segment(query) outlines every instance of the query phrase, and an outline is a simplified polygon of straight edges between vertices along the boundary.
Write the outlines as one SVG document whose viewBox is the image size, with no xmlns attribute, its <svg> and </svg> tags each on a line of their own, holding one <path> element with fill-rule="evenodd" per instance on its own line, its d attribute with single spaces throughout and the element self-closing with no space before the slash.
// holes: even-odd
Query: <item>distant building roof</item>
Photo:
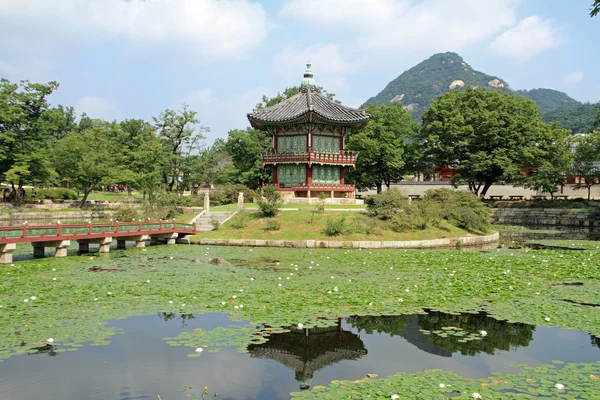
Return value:
<svg viewBox="0 0 600 400">
<path fill-rule="evenodd" d="M 364 126 L 369 121 L 370 117 L 365 111 L 346 107 L 319 94 L 308 63 L 300 89 L 299 93 L 270 107 L 255 110 L 247 115 L 252 126 L 257 129 L 262 129 L 270 125 L 283 125 L 306 122 L 318 122 L 352 127 L 357 128 Z"/>
</svg>

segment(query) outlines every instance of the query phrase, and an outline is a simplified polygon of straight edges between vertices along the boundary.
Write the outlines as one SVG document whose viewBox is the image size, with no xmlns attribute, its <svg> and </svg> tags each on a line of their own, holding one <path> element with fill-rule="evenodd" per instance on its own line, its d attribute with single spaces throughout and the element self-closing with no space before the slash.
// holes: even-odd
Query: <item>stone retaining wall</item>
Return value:
<svg viewBox="0 0 600 400">
<path fill-rule="evenodd" d="M 12 221 L 18 221 L 22 222 L 27 221 L 32 223 L 35 222 L 41 223 L 45 221 L 67 220 L 76 220 L 80 221 L 90 219 L 109 219 L 117 212 L 114 210 L 99 210 L 97 211 L 75 211 L 53 212 L 20 212 L 0 213 L 0 222 L 4 223 Z"/>
<path fill-rule="evenodd" d="M 494 234 L 485 236 L 475 236 L 426 240 L 406 241 L 333 241 L 311 240 L 261 240 L 239 239 L 201 239 L 197 244 L 206 245 L 263 247 L 311 248 L 352 248 L 375 249 L 410 249 L 441 248 L 456 247 L 460 242 L 462 246 L 476 246 L 499 242 L 499 233 Z"/>
<path fill-rule="evenodd" d="M 600 227 L 600 210 L 562 209 L 511 208 L 510 208 L 494 208 L 492 211 L 492 223 L 497 224 L 513 225 L 554 226 L 577 227 Z"/>
</svg>

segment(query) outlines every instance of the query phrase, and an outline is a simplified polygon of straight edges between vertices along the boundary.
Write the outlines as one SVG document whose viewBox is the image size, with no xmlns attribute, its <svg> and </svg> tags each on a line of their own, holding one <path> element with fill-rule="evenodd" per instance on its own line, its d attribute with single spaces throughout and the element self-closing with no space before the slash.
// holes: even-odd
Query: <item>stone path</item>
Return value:
<svg viewBox="0 0 600 400">
<path fill-rule="evenodd" d="M 197 229 L 195 230 L 198 232 L 205 232 L 213 230 L 213 226 L 211 222 L 213 218 L 216 218 L 219 222 L 221 224 L 233 216 L 237 212 L 209 212 L 198 216 L 195 220 Z"/>
</svg>

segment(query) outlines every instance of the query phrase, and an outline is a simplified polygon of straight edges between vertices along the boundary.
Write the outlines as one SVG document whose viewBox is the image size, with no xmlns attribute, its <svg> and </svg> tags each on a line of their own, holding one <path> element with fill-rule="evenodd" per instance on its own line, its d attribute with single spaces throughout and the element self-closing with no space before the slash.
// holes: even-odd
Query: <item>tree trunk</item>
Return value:
<svg viewBox="0 0 600 400">
<path fill-rule="evenodd" d="M 79 208 L 83 208 L 88 197 L 91 192 L 94 188 L 94 184 L 90 185 L 91 186 L 86 185 L 84 191 L 84 195 L 79 205 Z"/>
<path fill-rule="evenodd" d="M 481 196 L 482 198 L 485 197 L 486 194 L 490 187 L 492 186 L 493 182 L 489 181 L 487 181 L 484 186 L 481 192 Z"/>
<path fill-rule="evenodd" d="M 591 200 L 591 189 L 592 185 L 588 185 L 587 188 L 588 195 L 587 198 L 588 201 Z"/>
<path fill-rule="evenodd" d="M 382 183 L 380 182 L 379 181 L 376 185 L 377 190 L 377 194 L 380 194 L 382 191 Z"/>
</svg>

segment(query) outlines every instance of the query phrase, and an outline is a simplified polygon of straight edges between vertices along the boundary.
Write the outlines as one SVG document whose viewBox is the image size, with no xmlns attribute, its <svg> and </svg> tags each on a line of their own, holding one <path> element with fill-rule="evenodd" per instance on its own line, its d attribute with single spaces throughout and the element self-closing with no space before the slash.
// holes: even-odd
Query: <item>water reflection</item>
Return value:
<svg viewBox="0 0 600 400">
<path fill-rule="evenodd" d="M 158 315 L 163 321 L 167 322 L 172 320 L 176 320 L 180 321 L 180 324 L 181 328 L 185 328 L 188 324 L 188 321 L 195 319 L 195 315 L 190 313 L 186 314 L 179 314 L 171 312 L 158 312 Z"/>
<path fill-rule="evenodd" d="M 301 329 L 294 329 L 290 332 L 271 335 L 268 342 L 261 344 L 252 344 L 247 347 L 251 357 L 270 359 L 278 362 L 295 371 L 295 378 L 301 390 L 310 389 L 314 373 L 324 367 L 338 363 L 345 360 L 357 360 L 368 353 L 359 335 L 343 329 L 342 330 L 340 318 L 336 327 Z"/>
</svg>

